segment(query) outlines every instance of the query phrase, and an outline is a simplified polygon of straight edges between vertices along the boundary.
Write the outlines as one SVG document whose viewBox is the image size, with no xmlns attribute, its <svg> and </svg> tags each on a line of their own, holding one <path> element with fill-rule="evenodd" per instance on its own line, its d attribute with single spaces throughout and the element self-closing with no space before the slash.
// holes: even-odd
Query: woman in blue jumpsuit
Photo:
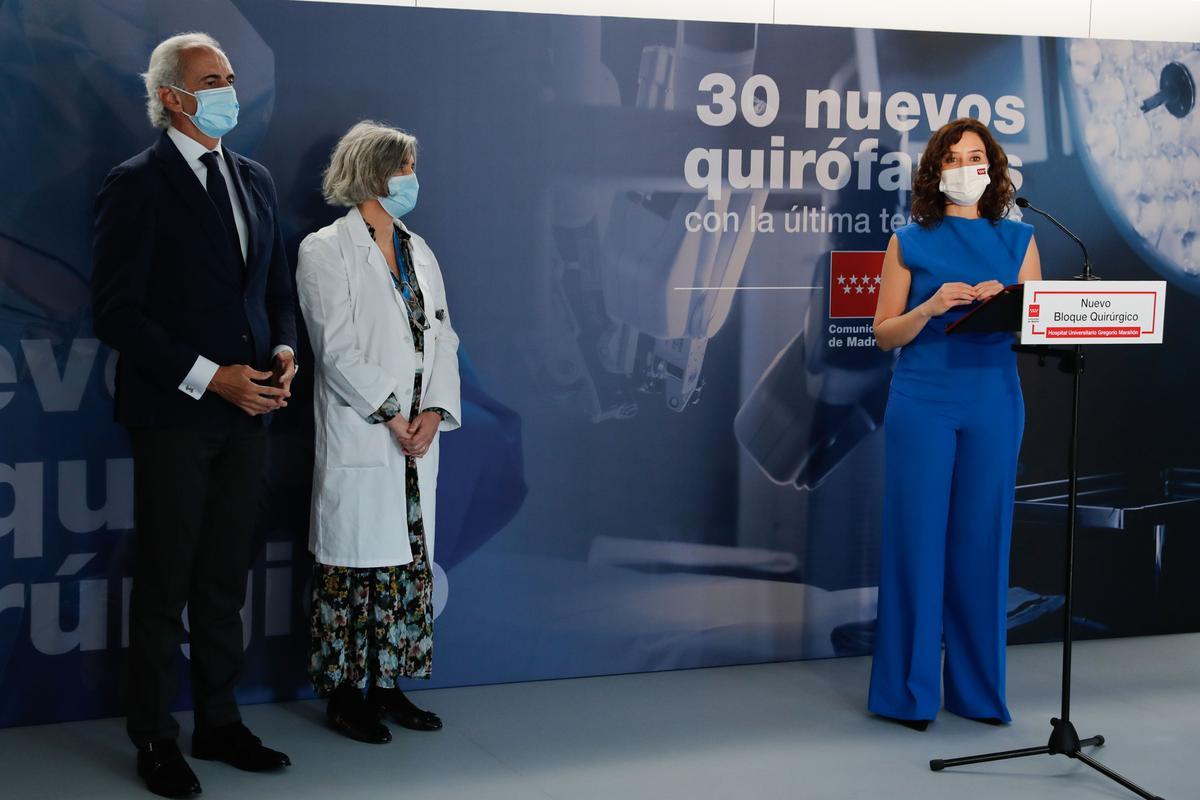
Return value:
<svg viewBox="0 0 1200 800">
<path fill-rule="evenodd" d="M 869 698 L 870 711 L 922 731 L 941 708 L 941 675 L 945 676 L 945 708 L 955 714 L 983 721 L 1009 722 L 1005 693 L 1006 609 L 1010 537 L 1017 461 L 1024 423 L 1024 408 L 1010 334 L 945 334 L 945 328 L 974 304 L 1019 281 L 1041 279 L 1032 226 L 1005 218 L 1015 196 L 1006 157 L 986 127 L 973 119 L 959 119 L 941 128 L 929 141 L 913 185 L 913 222 L 897 230 L 886 250 L 874 327 L 881 348 L 901 348 L 885 414 L 886 472 L 878 615 Z"/>
</svg>

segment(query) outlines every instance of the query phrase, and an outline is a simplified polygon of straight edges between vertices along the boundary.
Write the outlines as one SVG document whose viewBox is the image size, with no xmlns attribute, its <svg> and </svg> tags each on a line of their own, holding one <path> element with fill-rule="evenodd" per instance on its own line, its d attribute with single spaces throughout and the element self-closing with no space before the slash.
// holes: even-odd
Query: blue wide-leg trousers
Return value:
<svg viewBox="0 0 1200 800">
<path fill-rule="evenodd" d="M 1016 466 L 1024 422 L 1024 407 L 1018 382 L 1004 380 L 997 385 L 973 384 L 965 386 L 961 397 L 944 400 L 919 400 L 892 389 L 885 417 L 886 473 L 878 612 L 868 707 L 874 713 L 902 719 L 933 720 L 941 706 L 940 676 L 945 678 L 945 708 L 964 717 L 1010 719 L 1005 698 L 1006 604 Z"/>
</svg>

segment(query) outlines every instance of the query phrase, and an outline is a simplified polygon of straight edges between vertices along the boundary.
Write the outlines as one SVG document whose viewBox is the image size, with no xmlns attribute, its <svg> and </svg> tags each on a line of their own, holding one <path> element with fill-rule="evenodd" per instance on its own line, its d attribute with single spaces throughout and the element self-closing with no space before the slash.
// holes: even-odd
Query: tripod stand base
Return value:
<svg viewBox="0 0 1200 800">
<path fill-rule="evenodd" d="M 1082 748 L 1103 745 L 1105 741 L 1104 736 L 1096 736 L 1081 740 L 1070 720 L 1051 719 L 1053 730 L 1047 745 L 948 759 L 935 759 L 930 761 L 930 769 L 935 772 L 954 767 L 1040 755 L 1062 755 L 1078 760 L 1146 800 L 1165 800 L 1135 784 L 1082 752 Z"/>
</svg>

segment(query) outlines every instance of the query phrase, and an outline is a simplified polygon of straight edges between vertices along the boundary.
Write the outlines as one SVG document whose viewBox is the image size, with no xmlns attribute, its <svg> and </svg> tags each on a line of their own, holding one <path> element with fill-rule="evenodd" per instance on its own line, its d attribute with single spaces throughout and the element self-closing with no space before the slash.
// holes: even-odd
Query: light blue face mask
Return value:
<svg viewBox="0 0 1200 800">
<path fill-rule="evenodd" d="M 195 115 L 185 114 L 202 133 L 213 138 L 221 138 L 233 130 L 237 123 L 239 107 L 234 86 L 229 86 L 203 90 L 193 93 L 173 85 L 169 88 L 196 97 L 197 107 Z"/>
<path fill-rule="evenodd" d="M 393 218 L 399 218 L 412 211 L 417 203 L 419 183 L 415 172 L 406 175 L 394 176 L 388 180 L 388 195 L 378 198 L 381 205 Z"/>
</svg>

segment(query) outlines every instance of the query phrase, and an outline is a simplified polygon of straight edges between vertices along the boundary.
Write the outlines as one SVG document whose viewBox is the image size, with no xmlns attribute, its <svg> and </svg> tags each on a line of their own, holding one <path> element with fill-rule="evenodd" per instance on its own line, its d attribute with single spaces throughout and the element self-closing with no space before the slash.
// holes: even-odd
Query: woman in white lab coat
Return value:
<svg viewBox="0 0 1200 800">
<path fill-rule="evenodd" d="M 456 335 L 450 322 L 441 272 L 430 247 L 399 220 L 417 204 L 416 140 L 406 132 L 364 121 L 351 128 L 335 146 L 322 183 L 327 203 L 350 208 L 342 218 L 306 237 L 299 250 L 296 288 L 315 356 L 315 462 L 309 546 L 315 557 L 312 600 L 310 674 L 316 692 L 329 698 L 327 716 L 334 729 L 357 740 L 383 744 L 392 738 L 381 716 L 414 730 L 439 730 L 439 717 L 414 706 L 397 687 L 402 678 L 429 678 L 432 658 L 432 582 L 439 433 L 459 427 L 461 411 Z"/>
</svg>

